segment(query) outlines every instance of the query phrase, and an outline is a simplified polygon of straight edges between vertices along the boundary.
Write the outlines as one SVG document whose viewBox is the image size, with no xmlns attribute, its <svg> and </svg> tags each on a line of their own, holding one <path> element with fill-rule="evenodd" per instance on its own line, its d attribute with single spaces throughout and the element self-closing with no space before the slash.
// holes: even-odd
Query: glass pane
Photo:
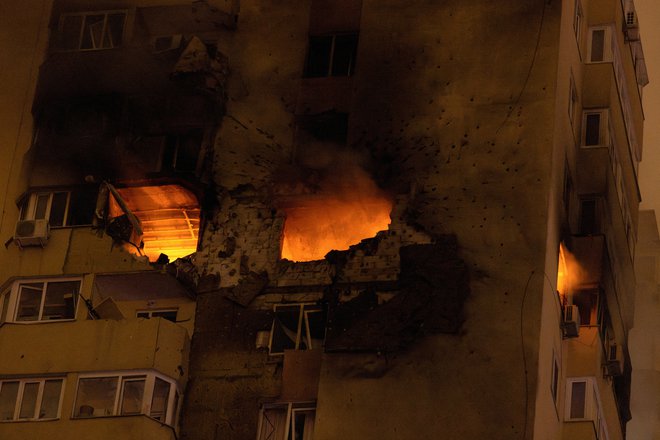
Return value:
<svg viewBox="0 0 660 440">
<path fill-rule="evenodd" d="M 328 76 L 329 72 L 332 43 L 332 36 L 317 36 L 309 38 L 309 46 L 306 69 L 305 69 L 307 77 L 321 77 Z"/>
<path fill-rule="evenodd" d="M 271 349 L 271 353 L 281 353 L 286 349 L 293 349 L 297 348 L 297 340 L 299 332 L 300 310 L 300 306 L 285 306 L 283 307 L 276 307 L 275 312 Z"/>
<path fill-rule="evenodd" d="M 594 145 L 600 145 L 600 113 L 594 113 L 592 114 L 587 114 L 586 118 L 585 139 L 585 145 L 589 146 Z"/>
<path fill-rule="evenodd" d="M 58 412 L 61 392 L 62 384 L 62 379 L 57 379 L 55 380 L 47 380 L 45 381 L 39 416 L 40 419 L 49 419 L 58 417 Z"/>
<path fill-rule="evenodd" d="M 87 15 L 85 20 L 82 38 L 81 49 L 92 49 L 101 47 L 101 40 L 104 22 L 104 15 Z"/>
<path fill-rule="evenodd" d="M 49 222 L 50 226 L 63 226 L 64 224 L 66 208 L 68 197 L 68 192 L 57 192 L 53 194 L 49 218 Z"/>
<path fill-rule="evenodd" d="M 107 20 L 104 44 L 103 46 L 107 48 L 111 48 L 120 46 L 122 42 L 122 37 L 125 18 L 125 13 L 117 13 L 115 14 L 109 14 Z"/>
<path fill-rule="evenodd" d="M 341 35 L 335 37 L 335 44 L 332 62 L 332 76 L 351 76 L 354 70 L 356 50 L 357 50 L 357 35 Z"/>
<path fill-rule="evenodd" d="M 62 22 L 60 38 L 60 48 L 68 50 L 75 50 L 79 49 L 80 37 L 80 33 L 83 19 L 82 16 L 62 16 Z"/>
<path fill-rule="evenodd" d="M 292 416 L 292 424 L 289 435 L 289 439 L 294 440 L 311 440 L 312 430 L 313 432 L 314 414 L 314 410 L 294 410 Z"/>
<path fill-rule="evenodd" d="M 0 421 L 5 420 L 13 420 L 19 385 L 18 381 L 13 382 L 4 382 L 0 383 Z"/>
<path fill-rule="evenodd" d="M 34 219 L 46 219 L 46 214 L 48 203 L 51 194 L 42 194 L 37 196 L 35 207 Z"/>
<path fill-rule="evenodd" d="M 74 412 L 74 417 L 110 416 L 114 414 L 114 405 L 118 383 L 118 377 L 104 377 L 100 378 L 86 378 L 80 379 Z"/>
<path fill-rule="evenodd" d="M 43 287 L 43 283 L 30 283 L 28 284 L 24 284 L 20 286 L 18 304 L 18 308 L 16 318 L 17 321 L 35 321 L 39 319 L 39 311 L 41 302 Z"/>
<path fill-rule="evenodd" d="M 586 386 L 586 382 L 573 382 L 572 385 L 571 399 L 570 414 L 570 419 L 580 418 L 584 418 L 585 416 Z"/>
<path fill-rule="evenodd" d="M 605 30 L 596 30 L 592 32 L 592 35 L 591 61 L 595 62 L 604 61 L 604 56 Z"/>
<path fill-rule="evenodd" d="M 145 385 L 145 378 L 142 379 L 125 379 L 123 382 L 122 398 L 121 405 L 120 414 L 124 415 L 135 414 L 141 414 L 142 402 Z"/>
<path fill-rule="evenodd" d="M 37 382 L 31 382 L 29 383 L 25 383 L 23 391 L 23 396 L 20 409 L 19 416 L 20 419 L 30 419 L 35 418 L 35 413 L 37 396 L 40 384 Z"/>
<path fill-rule="evenodd" d="M 167 413 L 167 407 L 169 396 L 170 384 L 166 381 L 156 377 L 155 380 L 154 390 L 151 405 L 150 416 L 164 423 Z"/>
<path fill-rule="evenodd" d="M 262 412 L 261 428 L 258 434 L 258 440 L 277 440 L 284 439 L 286 424 L 287 407 L 278 407 L 276 408 L 264 408 Z"/>
<path fill-rule="evenodd" d="M 68 319 L 74 319 L 75 303 L 76 297 L 79 291 L 80 285 L 80 281 L 67 281 L 63 282 L 48 282 L 46 290 L 44 309 L 41 320 Z"/>
</svg>

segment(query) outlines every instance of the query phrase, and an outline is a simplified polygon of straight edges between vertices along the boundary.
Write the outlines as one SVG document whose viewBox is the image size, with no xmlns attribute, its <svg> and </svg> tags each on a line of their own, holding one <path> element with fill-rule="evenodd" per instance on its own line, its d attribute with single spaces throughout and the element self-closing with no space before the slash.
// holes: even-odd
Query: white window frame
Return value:
<svg viewBox="0 0 660 440">
<path fill-rule="evenodd" d="M 48 200 L 43 218 L 38 218 L 50 221 L 50 216 L 54 194 L 59 193 L 67 193 L 64 212 L 62 221 L 62 225 L 51 226 L 56 228 L 67 226 L 68 215 L 71 201 L 71 192 L 65 190 L 59 191 L 55 190 L 53 191 L 37 191 L 29 194 L 25 203 L 21 206 L 19 218 L 22 220 L 38 220 L 36 217 L 36 213 L 37 203 L 40 197 L 44 196 L 48 196 Z"/>
<path fill-rule="evenodd" d="M 612 49 L 612 45 L 611 26 L 607 25 L 608 26 L 599 26 L 589 27 L 588 37 L 587 42 L 587 57 L 585 63 L 590 64 L 607 63 L 611 63 L 613 60 Z M 603 59 L 594 61 L 592 59 L 592 51 L 593 35 L 595 31 L 604 31 L 603 52 Z"/>
<path fill-rule="evenodd" d="M 58 33 L 62 33 L 66 18 L 73 17 L 82 17 L 80 32 L 79 34 L 77 48 L 65 48 L 60 51 L 73 51 L 71 52 L 106 50 L 115 48 L 120 46 L 125 41 L 128 10 L 122 9 L 117 10 L 109 10 L 89 11 L 69 13 L 64 13 L 60 15 L 58 26 Z M 104 15 L 103 26 L 101 34 L 101 46 L 97 46 L 90 48 L 81 48 L 83 41 L 83 32 L 84 34 L 86 16 Z M 106 36 L 108 16 L 114 14 L 124 14 L 124 20 L 122 24 L 121 37 L 121 41 L 120 45 L 113 44 L 107 47 L 102 46 Z"/>
<path fill-rule="evenodd" d="M 21 324 L 37 324 L 63 322 L 75 321 L 80 301 L 80 293 L 82 289 L 82 277 L 67 277 L 65 278 L 47 278 L 25 279 L 18 280 L 13 283 L 11 290 L 4 293 L 9 295 L 9 300 L 0 304 L 0 318 L 4 314 L 6 322 Z M 74 303 L 73 318 L 51 319 L 42 319 L 45 303 L 45 295 L 47 291 L 48 283 L 67 282 L 72 282 L 74 281 L 79 282 L 79 287 L 73 298 Z M 20 286 L 33 283 L 43 283 L 38 316 L 36 320 L 18 320 L 17 316 L 19 309 Z M 3 312 L 2 308 L 5 303 L 7 304 L 7 313 Z M 0 299 L 3 297 L 0 293 Z"/>
<path fill-rule="evenodd" d="M 576 377 L 566 378 L 565 418 L 565 422 L 593 422 L 597 440 L 609 440 L 609 436 L 600 398 L 596 377 L 589 376 L 587 377 Z M 584 418 L 570 418 L 573 383 L 585 382 L 585 395 Z"/>
<path fill-rule="evenodd" d="M 307 345 L 307 350 L 317 348 L 313 346 L 309 322 L 309 313 L 321 313 L 322 311 L 318 305 L 314 303 L 293 303 L 289 304 L 274 304 L 273 309 L 274 315 L 268 343 L 269 355 L 274 356 L 283 356 L 285 352 L 273 352 L 273 340 L 275 332 L 275 326 L 277 307 L 299 307 L 299 312 L 296 337 L 294 350 L 301 350 L 301 341 L 305 338 Z"/>
<path fill-rule="evenodd" d="M 19 385 L 14 406 L 14 411 L 12 419 L 8 420 L 0 420 L 0 423 L 6 423 L 20 421 L 48 421 L 60 419 L 63 402 L 63 396 L 66 383 L 66 378 L 63 376 L 55 376 L 51 377 L 40 377 L 18 378 L 8 378 L 0 379 L 0 391 L 5 383 L 18 382 Z M 43 394 L 46 381 L 52 381 L 59 380 L 61 384 L 56 417 L 44 418 L 39 418 L 39 412 L 43 403 Z M 30 383 L 38 383 L 39 385 L 35 403 L 35 408 L 33 417 L 27 418 L 19 418 L 25 389 L 25 385 Z"/>
<path fill-rule="evenodd" d="M 610 139 L 609 120 L 609 108 L 599 108 L 597 109 L 583 109 L 582 119 L 581 140 L 581 144 L 582 148 L 595 148 L 609 146 Z M 600 117 L 599 124 L 599 143 L 592 145 L 586 145 L 587 127 L 587 119 L 588 115 L 593 115 L 597 113 Z"/>
<path fill-rule="evenodd" d="M 120 371 L 99 372 L 80 374 L 77 379 L 75 397 L 71 414 L 71 419 L 81 419 L 105 417 L 113 417 L 122 416 L 121 409 L 124 391 L 124 384 L 130 381 L 145 380 L 144 393 L 143 393 L 140 413 L 131 415 L 142 415 L 153 419 L 173 427 L 177 426 L 178 418 L 180 410 L 181 391 L 178 383 L 175 379 L 152 370 L 126 370 Z M 103 379 L 106 378 L 115 378 L 117 386 L 116 386 L 112 413 L 105 415 L 79 416 L 81 414 L 76 415 L 76 408 L 80 407 L 79 398 L 79 391 L 81 379 Z M 158 420 L 150 415 L 153 396 L 156 381 L 156 377 L 170 384 L 167 402 L 165 421 Z"/>
<path fill-rule="evenodd" d="M 286 403 L 282 403 L 264 404 L 260 410 L 257 431 L 257 440 L 286 440 L 290 438 L 289 435 L 294 429 L 295 417 L 295 413 L 305 411 L 307 412 L 314 411 L 314 417 L 316 417 L 316 402 L 288 402 Z M 268 409 L 281 409 L 282 411 L 286 411 L 284 436 L 281 438 L 272 438 L 270 437 L 264 438 L 261 434 L 263 428 L 264 410 Z M 314 422 L 311 427 L 313 431 Z"/>
</svg>

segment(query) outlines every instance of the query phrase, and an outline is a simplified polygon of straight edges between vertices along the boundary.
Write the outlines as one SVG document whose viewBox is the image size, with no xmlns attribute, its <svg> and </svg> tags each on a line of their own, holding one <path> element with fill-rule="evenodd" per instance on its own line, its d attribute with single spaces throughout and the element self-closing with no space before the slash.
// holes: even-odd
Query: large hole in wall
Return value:
<svg viewBox="0 0 660 440">
<path fill-rule="evenodd" d="M 309 261 L 321 259 L 332 250 L 344 250 L 366 238 L 375 236 L 377 232 L 388 229 L 393 202 L 390 196 L 376 185 L 366 172 L 356 165 L 350 163 L 334 167 L 315 182 L 312 191 L 294 196 L 288 196 L 279 202 L 286 215 L 281 257 L 293 261 Z"/>
</svg>

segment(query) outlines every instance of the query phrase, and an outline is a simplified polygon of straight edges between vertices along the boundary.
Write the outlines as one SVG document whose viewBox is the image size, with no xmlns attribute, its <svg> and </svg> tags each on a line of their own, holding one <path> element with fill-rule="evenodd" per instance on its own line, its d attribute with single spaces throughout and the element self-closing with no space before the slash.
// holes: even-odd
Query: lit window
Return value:
<svg viewBox="0 0 660 440">
<path fill-rule="evenodd" d="M 354 73 L 358 39 L 357 34 L 344 34 L 342 35 L 310 36 L 307 60 L 305 68 L 305 77 L 311 77 L 344 76 L 350 76 Z"/>
<path fill-rule="evenodd" d="M 164 319 L 168 320 L 172 322 L 176 322 L 177 315 L 178 309 L 155 309 L 153 310 L 142 310 L 136 312 L 136 317 L 149 319 L 150 318 L 156 318 L 160 317 Z"/>
<path fill-rule="evenodd" d="M 177 415 L 179 395 L 176 382 L 169 377 L 153 372 L 138 372 L 132 371 L 123 373 L 98 375 L 84 375 L 79 378 L 73 417 L 80 418 L 144 414 L 174 427 Z"/>
<path fill-rule="evenodd" d="M 305 350 L 319 348 L 322 346 L 325 332 L 325 321 L 323 312 L 316 305 L 304 304 L 295 304 L 293 305 L 276 305 L 274 309 L 274 318 L 272 326 L 269 350 L 270 354 L 283 354 L 284 350 L 292 349 L 295 350 Z"/>
<path fill-rule="evenodd" d="M 50 420 L 59 418 L 61 398 L 64 378 L 26 378 L 19 379 L 0 380 L 0 422 L 23 420 Z"/>
<path fill-rule="evenodd" d="M 122 44 L 126 15 L 126 11 L 96 11 L 90 12 L 61 15 L 59 26 L 59 37 L 60 49 L 65 50 L 91 50 L 108 49 L 120 46 Z"/>
<path fill-rule="evenodd" d="M 40 322 L 75 319 L 76 305 L 81 283 L 80 279 L 47 279 L 41 280 L 20 281 L 14 284 L 10 292 L 5 293 L 1 306 L 0 317 L 13 322 Z"/>
<path fill-rule="evenodd" d="M 262 409 L 260 415 L 257 440 L 312 440 L 315 415 L 315 405 L 312 403 L 284 403 L 286 404 L 265 405 Z"/>
</svg>

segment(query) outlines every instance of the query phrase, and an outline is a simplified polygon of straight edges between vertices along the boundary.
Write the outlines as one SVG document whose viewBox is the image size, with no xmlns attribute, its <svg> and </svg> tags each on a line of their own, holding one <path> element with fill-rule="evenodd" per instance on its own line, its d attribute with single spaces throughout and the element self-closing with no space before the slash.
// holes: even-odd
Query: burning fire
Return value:
<svg viewBox="0 0 660 440">
<path fill-rule="evenodd" d="M 557 291 L 564 300 L 573 293 L 577 286 L 579 286 L 586 277 L 585 271 L 572 253 L 567 250 L 563 243 L 561 243 L 560 247 L 557 278 Z"/>
<path fill-rule="evenodd" d="M 386 230 L 390 222 L 391 201 L 383 196 L 366 199 L 345 199 L 330 197 L 309 198 L 296 207 L 285 208 L 287 215 L 284 231 L 282 257 L 294 261 L 308 261 L 321 259 L 331 250 L 343 250 L 365 238 L 374 236 L 378 231 Z"/>
<path fill-rule="evenodd" d="M 142 240 L 144 244 L 143 253 L 149 257 L 150 261 L 155 261 L 161 253 L 166 254 L 171 261 L 195 252 L 198 238 L 199 228 L 200 209 L 195 195 L 186 189 L 178 185 L 162 185 L 160 186 L 150 186 L 119 188 L 117 190 L 128 207 L 140 221 L 143 232 Z M 115 217 L 123 213 L 116 200 L 110 197 L 110 217 Z M 138 250 L 128 246 L 129 251 L 133 252 Z"/>
</svg>

